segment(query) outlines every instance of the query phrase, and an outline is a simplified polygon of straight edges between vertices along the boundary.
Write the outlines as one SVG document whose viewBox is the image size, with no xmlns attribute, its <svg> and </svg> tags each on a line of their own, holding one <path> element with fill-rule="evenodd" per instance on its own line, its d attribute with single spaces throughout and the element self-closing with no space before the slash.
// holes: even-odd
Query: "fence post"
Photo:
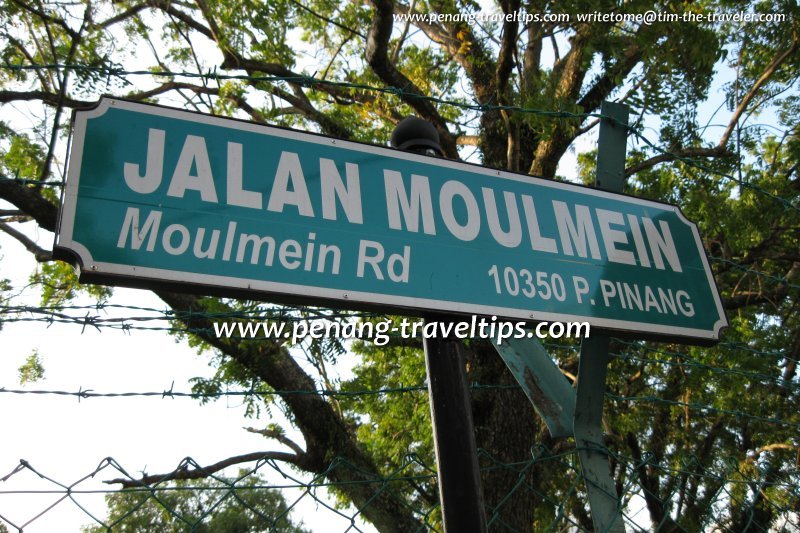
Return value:
<svg viewBox="0 0 800 533">
<path fill-rule="evenodd" d="M 589 498 L 593 523 L 597 532 L 625 533 L 624 525 L 614 482 L 609 471 L 609 457 L 603 441 L 602 418 L 610 338 L 605 335 L 594 335 L 583 340 L 580 354 L 575 408 L 574 427 L 575 440 Z M 628 107 L 621 104 L 603 102 L 601 109 L 602 116 L 600 126 L 595 187 L 612 192 L 621 192 L 623 188 L 627 135 Z"/>
</svg>

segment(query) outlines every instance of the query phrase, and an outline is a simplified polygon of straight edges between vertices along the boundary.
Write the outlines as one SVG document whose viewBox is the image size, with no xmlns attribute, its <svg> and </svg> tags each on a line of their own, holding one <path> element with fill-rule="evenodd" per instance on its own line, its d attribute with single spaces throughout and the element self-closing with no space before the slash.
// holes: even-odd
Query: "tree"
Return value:
<svg viewBox="0 0 800 533">
<path fill-rule="evenodd" d="M 689 5 L 669 1 L 612 3 L 594 0 L 558 2 L 502 0 L 495 7 L 498 13 L 526 13 L 532 19 L 474 23 L 453 18 L 400 20 L 401 15 L 475 13 L 479 4 L 467 1 L 361 2 L 198 0 L 194 3 L 126 0 L 110 3 L 11 0 L 0 7 L 0 32 L 3 37 L 0 104 L 34 103 L 50 110 L 30 135 L 10 122 L 3 126 L 0 197 L 11 206 L 1 212 L 0 230 L 20 241 L 43 265 L 35 280 L 51 289 L 52 301 L 66 301 L 78 288 L 75 279 L 17 226 L 29 222 L 51 232 L 56 224 L 58 166 L 68 110 L 88 107 L 103 92 L 143 101 L 177 99 L 187 108 L 320 132 L 340 138 L 385 143 L 394 124 L 411 112 L 435 124 L 447 157 L 456 158 L 473 146 L 484 165 L 563 180 L 559 163 L 597 124 L 598 107 L 607 98 L 628 103 L 637 115 L 628 163 L 626 193 L 677 203 L 700 227 L 732 325 L 722 344 L 715 349 L 615 340 L 607 401 L 608 447 L 615 455 L 613 472 L 626 504 L 633 493 L 641 494 L 653 526 L 665 531 L 697 530 L 710 526 L 739 531 L 755 525 L 765 529 L 798 512 L 796 457 L 797 365 L 800 343 L 797 307 L 800 237 L 798 151 L 798 6 L 793 2 L 707 0 Z M 403 465 L 404 451 L 413 450 L 432 464 L 424 396 L 336 398 L 314 392 L 326 387 L 324 367 L 335 363 L 343 347 L 335 340 L 318 343 L 308 353 L 317 374 L 306 372 L 279 341 L 251 342 L 213 337 L 208 313 L 240 313 L 253 318 L 276 312 L 257 303 L 159 292 L 196 345 L 212 353 L 218 377 L 198 384 L 198 390 L 215 390 L 224 385 L 273 389 L 304 441 L 272 457 L 312 474 L 322 474 L 381 531 L 414 531 L 436 516 L 412 510 L 436 505 L 436 488 L 432 481 L 383 484 L 383 477 Z M 588 508 L 573 471 L 559 459 L 575 445 L 550 437 L 490 346 L 471 342 L 469 381 L 480 384 L 472 396 L 487 508 L 494 524 L 520 530 L 541 529 L 562 521 L 591 529 Z M 421 379 L 418 343 L 394 344 L 384 349 L 363 345 L 355 380 L 344 389 L 404 386 Z M 785 14 L 783 21 L 750 23 L 626 19 L 611 23 L 579 21 L 578 13 L 644 14 L 648 12 Z M 573 348 L 550 347 L 566 375 L 575 376 L 578 361 Z M 699 103 L 709 100 L 726 117 L 704 125 Z M 146 66 L 155 72 L 134 83 L 132 71 L 149 49 Z M 580 174 L 588 183 L 592 175 L 591 153 L 581 157 Z M 332 458 L 341 458 L 351 467 L 329 469 Z M 759 114 L 772 117 L 768 128 L 754 121 Z M 416 431 L 402 431 L 407 420 L 414 420 Z"/>
<path fill-rule="evenodd" d="M 252 475 L 248 472 L 240 471 L 240 479 L 200 479 L 195 481 L 179 480 L 172 486 L 160 485 L 156 491 L 131 489 L 109 494 L 106 498 L 109 508 L 109 516 L 104 520 L 106 527 L 100 525 L 84 528 L 85 533 L 100 533 L 108 530 L 124 532 L 178 532 L 190 528 L 197 532 L 252 533 L 266 530 L 290 533 L 305 533 L 304 529 L 292 524 L 288 518 L 289 510 L 285 500 L 279 492 L 261 488 L 268 482 L 259 475 Z"/>
</svg>

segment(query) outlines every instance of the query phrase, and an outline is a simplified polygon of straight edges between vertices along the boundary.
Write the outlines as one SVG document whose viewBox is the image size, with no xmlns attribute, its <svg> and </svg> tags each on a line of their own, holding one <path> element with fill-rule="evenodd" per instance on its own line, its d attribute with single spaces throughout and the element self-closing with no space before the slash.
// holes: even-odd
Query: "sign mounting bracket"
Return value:
<svg viewBox="0 0 800 533">
<path fill-rule="evenodd" d="M 609 352 L 610 337 L 600 334 L 582 340 L 576 388 L 572 388 L 541 343 L 534 339 L 493 339 L 494 346 L 555 438 L 574 436 L 582 471 L 586 484 L 595 530 L 613 533 L 625 533 L 624 525 L 614 482 L 609 471 L 608 453 L 603 441 L 602 417 Z M 627 135 L 628 107 L 605 101 L 602 105 L 595 187 L 613 192 L 621 192 L 623 188 Z"/>
</svg>

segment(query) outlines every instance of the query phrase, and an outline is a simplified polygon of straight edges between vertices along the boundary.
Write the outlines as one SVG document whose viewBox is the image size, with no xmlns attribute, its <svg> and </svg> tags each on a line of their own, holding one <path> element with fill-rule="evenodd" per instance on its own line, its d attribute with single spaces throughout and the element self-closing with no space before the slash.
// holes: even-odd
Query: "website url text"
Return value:
<svg viewBox="0 0 800 533">
<path fill-rule="evenodd" d="M 393 336 L 404 339 L 423 338 L 493 339 L 499 344 L 509 339 L 536 338 L 584 338 L 590 336 L 590 324 L 586 322 L 541 322 L 529 330 L 526 322 L 499 321 L 495 315 L 490 318 L 473 316 L 469 321 L 445 322 L 413 320 L 404 318 L 398 322 L 387 320 L 374 322 L 334 321 L 320 319 L 316 320 L 300 320 L 291 322 L 275 321 L 248 321 L 213 322 L 216 338 L 236 338 L 249 339 L 262 338 L 287 340 L 293 345 L 308 339 L 336 338 L 368 340 L 378 346 L 387 345 Z"/>
<path fill-rule="evenodd" d="M 729 23 L 729 22 L 746 23 L 786 22 L 788 17 L 785 13 L 717 12 L 704 13 L 688 12 L 678 13 L 649 10 L 643 13 L 612 13 L 599 11 L 573 14 L 565 13 L 528 13 L 519 11 L 510 13 L 394 13 L 394 21 L 400 23 L 424 23 L 433 24 L 445 22 L 465 22 L 470 24 L 491 22 L 554 23 L 568 23 L 572 22 L 589 23 L 634 23 L 648 25 L 665 22 Z"/>
</svg>

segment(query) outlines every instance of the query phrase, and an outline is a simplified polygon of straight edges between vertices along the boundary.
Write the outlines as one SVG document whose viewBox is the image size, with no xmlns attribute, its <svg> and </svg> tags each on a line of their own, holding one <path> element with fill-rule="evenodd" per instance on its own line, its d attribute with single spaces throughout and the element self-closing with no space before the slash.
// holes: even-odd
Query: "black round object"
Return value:
<svg viewBox="0 0 800 533">
<path fill-rule="evenodd" d="M 439 143 L 439 135 L 436 129 L 430 122 L 414 116 L 409 116 L 400 121 L 396 126 L 391 135 L 390 142 L 392 147 L 404 150 L 423 153 L 430 149 L 435 150 L 440 157 L 443 152 Z"/>
</svg>

